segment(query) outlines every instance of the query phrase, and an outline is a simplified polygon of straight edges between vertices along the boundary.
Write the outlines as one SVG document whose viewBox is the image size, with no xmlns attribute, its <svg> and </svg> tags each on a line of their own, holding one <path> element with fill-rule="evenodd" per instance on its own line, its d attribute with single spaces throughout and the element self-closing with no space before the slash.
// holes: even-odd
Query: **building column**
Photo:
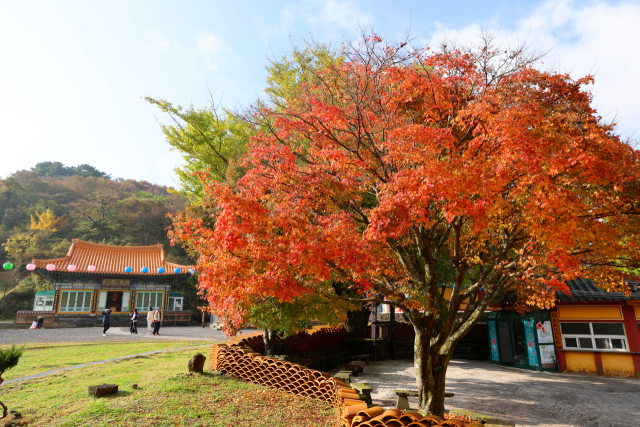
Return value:
<svg viewBox="0 0 640 427">
<path fill-rule="evenodd" d="M 640 320 L 636 318 L 635 307 L 630 305 L 626 305 L 622 307 L 624 325 L 630 352 L 640 353 L 640 331 L 638 325 Z M 640 354 L 632 354 L 636 372 L 636 378 L 640 377 Z"/>
<path fill-rule="evenodd" d="M 55 290 L 53 306 L 52 309 L 54 313 L 58 313 L 58 309 L 59 303 L 60 293 L 59 286 L 55 286 Z"/>
</svg>

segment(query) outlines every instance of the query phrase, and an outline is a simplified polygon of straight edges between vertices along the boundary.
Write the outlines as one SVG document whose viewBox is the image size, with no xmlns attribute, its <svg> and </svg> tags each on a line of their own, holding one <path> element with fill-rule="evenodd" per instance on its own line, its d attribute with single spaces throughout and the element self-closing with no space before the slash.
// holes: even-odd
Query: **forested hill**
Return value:
<svg viewBox="0 0 640 427">
<path fill-rule="evenodd" d="M 33 291 L 46 285 L 27 272 L 25 267 L 32 258 L 52 258 L 64 256 L 74 238 L 92 242 L 121 245 L 148 245 L 163 243 L 169 261 L 191 264 L 182 248 L 169 246 L 166 229 L 171 223 L 166 214 L 183 208 L 186 200 L 172 189 L 143 181 L 112 179 L 110 175 L 87 164 L 69 167 L 57 162 L 43 162 L 28 170 L 19 171 L 0 181 L 0 265 L 10 260 L 15 266 L 14 270 L 0 272 L 0 299 L 20 283 L 16 291 Z M 17 309 L 28 309 L 32 303 L 25 295 L 26 301 L 19 303 L 0 300 L 0 318 L 13 318 Z"/>
</svg>

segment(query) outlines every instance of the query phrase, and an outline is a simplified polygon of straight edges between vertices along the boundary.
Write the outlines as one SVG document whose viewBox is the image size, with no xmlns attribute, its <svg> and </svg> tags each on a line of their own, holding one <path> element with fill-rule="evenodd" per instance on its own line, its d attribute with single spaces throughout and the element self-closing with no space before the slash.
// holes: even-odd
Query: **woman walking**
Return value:
<svg viewBox="0 0 640 427">
<path fill-rule="evenodd" d="M 163 319 L 162 310 L 161 308 L 158 308 L 154 315 L 154 326 L 153 335 L 159 335 L 159 330 Z"/>
<path fill-rule="evenodd" d="M 153 329 L 154 315 L 153 307 L 149 307 L 149 310 L 147 316 L 147 323 L 148 333 L 149 335 L 152 334 Z"/>
<path fill-rule="evenodd" d="M 137 334 L 138 332 L 137 333 L 138 314 L 137 309 L 134 309 L 130 316 L 131 317 L 130 328 L 130 333 L 133 334 Z"/>
</svg>

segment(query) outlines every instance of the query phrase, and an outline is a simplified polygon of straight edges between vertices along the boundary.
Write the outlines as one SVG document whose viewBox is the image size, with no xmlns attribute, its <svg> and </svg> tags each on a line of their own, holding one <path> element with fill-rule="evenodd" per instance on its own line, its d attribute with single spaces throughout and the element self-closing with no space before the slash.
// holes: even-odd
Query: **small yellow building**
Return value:
<svg viewBox="0 0 640 427">
<path fill-rule="evenodd" d="M 559 294 L 556 308 L 550 312 L 551 317 L 559 371 L 634 378 L 638 378 L 640 370 L 640 290 L 637 282 L 628 282 L 632 293 L 628 297 L 621 293 L 604 292 L 588 280 L 579 279 L 568 283 L 573 295 Z"/>
</svg>

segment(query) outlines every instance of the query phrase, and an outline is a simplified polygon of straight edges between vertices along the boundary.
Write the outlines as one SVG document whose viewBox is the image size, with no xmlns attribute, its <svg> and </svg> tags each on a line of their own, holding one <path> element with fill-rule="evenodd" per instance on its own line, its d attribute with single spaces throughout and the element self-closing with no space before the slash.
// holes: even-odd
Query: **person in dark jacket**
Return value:
<svg viewBox="0 0 640 427">
<path fill-rule="evenodd" d="M 110 327 L 110 319 L 111 309 L 106 309 L 102 312 L 103 318 L 103 324 L 104 328 L 103 332 L 103 336 L 106 336 L 106 332 Z"/>
<path fill-rule="evenodd" d="M 130 332 L 131 334 L 135 334 L 139 333 L 137 332 L 138 314 L 137 309 L 134 309 L 130 316 Z"/>
</svg>

